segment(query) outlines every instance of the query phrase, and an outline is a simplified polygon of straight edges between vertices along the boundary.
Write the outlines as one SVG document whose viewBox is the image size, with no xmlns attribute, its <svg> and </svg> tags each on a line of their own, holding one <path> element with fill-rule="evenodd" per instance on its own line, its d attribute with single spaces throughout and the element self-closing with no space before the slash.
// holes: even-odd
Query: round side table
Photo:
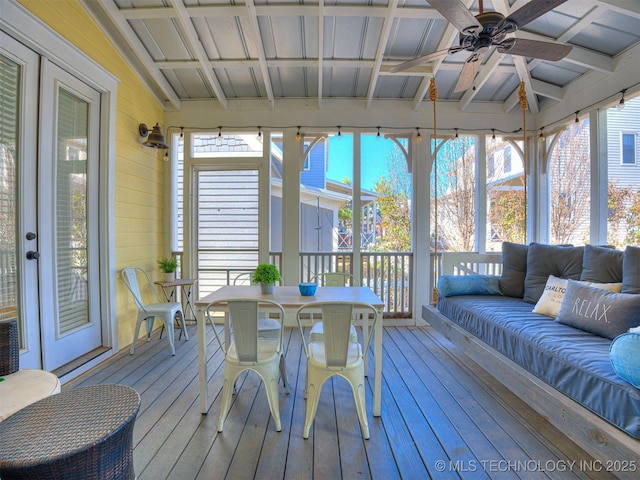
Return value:
<svg viewBox="0 0 640 480">
<path fill-rule="evenodd" d="M 107 384 L 88 386 L 67 390 L 29 405 L 0 423 L 0 476 L 3 480 L 22 479 L 134 479 L 132 437 L 135 419 L 140 406 L 140 398 L 137 392 L 128 386 Z"/>
</svg>

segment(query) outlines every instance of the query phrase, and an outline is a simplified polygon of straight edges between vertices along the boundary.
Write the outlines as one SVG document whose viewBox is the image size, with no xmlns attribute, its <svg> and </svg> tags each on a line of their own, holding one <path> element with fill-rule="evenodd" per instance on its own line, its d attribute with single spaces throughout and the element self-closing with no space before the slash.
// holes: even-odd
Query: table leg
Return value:
<svg viewBox="0 0 640 480">
<path fill-rule="evenodd" d="M 375 416 L 381 416 L 381 387 L 382 365 L 382 351 L 383 329 L 383 310 L 377 309 L 375 326 L 374 331 L 374 360 L 375 364 L 374 373 L 374 391 L 373 414 Z"/>
<path fill-rule="evenodd" d="M 206 334 L 206 319 L 204 309 L 200 309 L 200 314 L 197 320 L 198 342 L 198 356 L 199 376 L 200 398 L 200 409 L 202 414 L 207 414 L 209 408 L 208 399 L 208 388 L 207 381 L 208 375 L 207 371 Z"/>
</svg>

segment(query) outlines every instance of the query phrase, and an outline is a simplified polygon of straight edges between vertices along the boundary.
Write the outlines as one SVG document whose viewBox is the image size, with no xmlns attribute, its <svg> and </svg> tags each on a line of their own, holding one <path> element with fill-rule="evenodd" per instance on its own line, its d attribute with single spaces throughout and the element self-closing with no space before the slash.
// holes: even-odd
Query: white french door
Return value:
<svg viewBox="0 0 640 480">
<path fill-rule="evenodd" d="M 47 60 L 43 60 L 42 65 L 38 203 L 40 248 L 40 305 L 44 369 L 52 370 L 102 345 L 102 330 L 99 305 L 99 243 L 97 222 L 100 107 L 100 93 Z"/>
<path fill-rule="evenodd" d="M 40 61 L 37 54 L 0 31 L 0 167 L 2 174 L 0 185 L 0 216 L 3 226 L 0 236 L 0 319 L 17 318 L 20 326 L 21 367 L 55 369 L 102 345 L 99 278 L 98 208 L 100 93 L 47 60 Z"/>
</svg>

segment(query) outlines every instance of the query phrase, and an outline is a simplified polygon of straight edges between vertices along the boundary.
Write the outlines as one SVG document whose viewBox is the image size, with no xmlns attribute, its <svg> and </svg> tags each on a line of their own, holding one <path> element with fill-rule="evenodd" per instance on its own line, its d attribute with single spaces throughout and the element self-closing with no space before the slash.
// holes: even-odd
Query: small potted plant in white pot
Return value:
<svg viewBox="0 0 640 480">
<path fill-rule="evenodd" d="M 178 264 L 178 260 L 174 257 L 163 257 L 156 261 L 159 267 L 164 273 L 164 281 L 169 282 L 174 281 Z"/>
<path fill-rule="evenodd" d="M 272 294 L 275 282 L 281 280 L 279 272 L 276 266 L 271 264 L 264 263 L 259 265 L 258 265 L 252 277 L 252 282 L 261 284 L 261 290 L 263 294 Z"/>
</svg>

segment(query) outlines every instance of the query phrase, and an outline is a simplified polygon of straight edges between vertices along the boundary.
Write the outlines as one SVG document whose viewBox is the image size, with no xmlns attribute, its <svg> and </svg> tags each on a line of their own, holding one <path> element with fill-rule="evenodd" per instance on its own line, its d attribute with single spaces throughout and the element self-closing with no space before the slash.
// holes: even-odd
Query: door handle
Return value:
<svg viewBox="0 0 640 480">
<path fill-rule="evenodd" d="M 40 255 L 39 252 L 35 251 L 28 251 L 26 254 L 26 258 L 30 260 L 35 260 L 39 259 Z"/>
</svg>

